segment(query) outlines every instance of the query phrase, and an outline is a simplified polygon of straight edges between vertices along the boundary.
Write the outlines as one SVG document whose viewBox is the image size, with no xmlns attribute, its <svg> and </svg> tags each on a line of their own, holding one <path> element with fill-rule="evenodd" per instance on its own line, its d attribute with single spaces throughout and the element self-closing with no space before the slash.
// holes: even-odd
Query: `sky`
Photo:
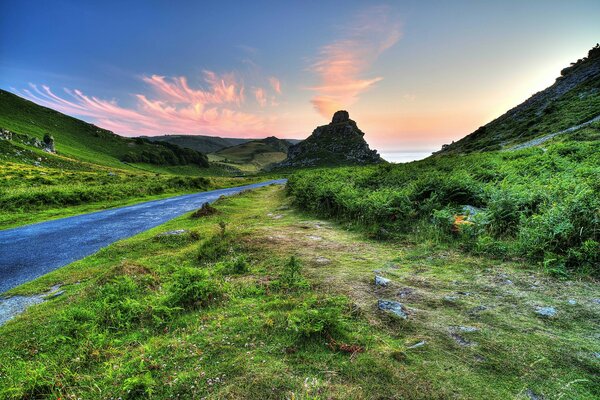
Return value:
<svg viewBox="0 0 600 400">
<path fill-rule="evenodd" d="M 0 4 L 0 88 L 126 136 L 174 134 L 194 134 L 259 138 L 269 136 L 304 139 L 319 125 L 328 124 L 334 111 L 345 108 L 361 129 L 370 145 L 389 158 L 420 158 L 466 135 L 553 83 L 561 69 L 585 55 L 600 39 L 600 1 L 505 0 L 500 1 L 217 1 L 56 1 L 2 0 Z"/>
</svg>

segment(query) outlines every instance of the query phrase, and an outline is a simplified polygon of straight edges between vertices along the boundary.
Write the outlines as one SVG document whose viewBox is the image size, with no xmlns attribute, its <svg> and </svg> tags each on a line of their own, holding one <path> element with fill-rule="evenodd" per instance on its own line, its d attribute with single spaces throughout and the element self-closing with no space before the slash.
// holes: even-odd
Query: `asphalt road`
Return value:
<svg viewBox="0 0 600 400">
<path fill-rule="evenodd" d="M 0 231 L 0 294 L 8 290 L 89 255 L 114 242 L 134 235 L 154 227 L 183 214 L 198 208 L 205 202 L 213 202 L 223 195 L 231 195 L 246 190 L 273 184 L 285 184 L 285 179 L 268 181 L 250 185 L 185 195 L 96 212 L 55 220 Z"/>
</svg>

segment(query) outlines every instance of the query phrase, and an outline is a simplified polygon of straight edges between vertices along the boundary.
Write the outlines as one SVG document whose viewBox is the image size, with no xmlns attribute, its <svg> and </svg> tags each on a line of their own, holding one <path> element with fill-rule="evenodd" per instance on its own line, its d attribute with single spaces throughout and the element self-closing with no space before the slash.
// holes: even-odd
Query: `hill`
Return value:
<svg viewBox="0 0 600 400">
<path fill-rule="evenodd" d="M 213 153 L 228 147 L 230 147 L 245 143 L 253 139 L 235 138 L 225 138 L 216 136 L 196 135 L 164 135 L 162 136 L 143 136 L 141 137 L 154 142 L 166 142 L 205 153 Z"/>
<path fill-rule="evenodd" d="M 523 147 L 539 144 L 558 134 L 572 132 L 589 123 L 600 118 L 600 45 L 589 50 L 588 56 L 577 61 L 561 71 L 561 75 L 552 86 L 531 96 L 528 100 L 510 110 L 501 116 L 458 141 L 448 145 L 444 145 L 439 154 L 460 153 L 475 151 L 484 151 L 504 149 L 509 149 L 515 146 Z"/>
<path fill-rule="evenodd" d="M 235 166 L 243 169 L 247 171 L 254 170 L 260 170 L 272 164 L 283 161 L 287 156 L 288 150 L 292 143 L 272 136 L 264 139 L 253 140 L 234 146 L 223 149 L 209 155 L 211 161 L 213 161 Z"/>
<path fill-rule="evenodd" d="M 125 138 L 107 130 L 66 115 L 54 110 L 36 104 L 4 90 L 0 90 L 0 127 L 12 133 L 10 136 L 24 138 L 20 142 L 37 143 L 34 139 L 41 141 L 47 134 L 53 137 L 56 151 L 60 155 L 82 161 L 100 165 L 121 168 L 130 168 L 123 162 L 150 164 L 160 166 L 192 165 L 202 167 L 208 167 L 208 161 L 204 154 L 167 143 L 153 143 L 141 138 Z"/>
<path fill-rule="evenodd" d="M 342 110 L 335 113 L 330 124 L 317 127 L 309 137 L 303 141 L 290 147 L 286 159 L 276 167 L 298 167 L 321 166 L 356 165 L 370 164 L 383 162 L 377 151 L 369 149 L 367 142 L 363 139 L 364 134 L 358 127 L 355 121 L 351 120 L 348 112 Z"/>
</svg>

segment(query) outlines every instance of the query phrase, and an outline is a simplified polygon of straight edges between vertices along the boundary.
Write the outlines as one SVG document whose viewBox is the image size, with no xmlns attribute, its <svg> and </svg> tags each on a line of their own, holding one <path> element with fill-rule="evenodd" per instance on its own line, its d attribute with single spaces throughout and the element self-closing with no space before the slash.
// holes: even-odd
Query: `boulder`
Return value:
<svg viewBox="0 0 600 400">
<path fill-rule="evenodd" d="M 385 278 L 377 275 L 375 275 L 375 286 L 378 287 L 385 287 L 391 282 L 390 279 Z"/>
<path fill-rule="evenodd" d="M 379 299 L 378 302 L 378 308 L 383 311 L 389 312 L 403 319 L 408 319 L 408 312 L 403 304 L 396 301 L 394 301 Z"/>
</svg>

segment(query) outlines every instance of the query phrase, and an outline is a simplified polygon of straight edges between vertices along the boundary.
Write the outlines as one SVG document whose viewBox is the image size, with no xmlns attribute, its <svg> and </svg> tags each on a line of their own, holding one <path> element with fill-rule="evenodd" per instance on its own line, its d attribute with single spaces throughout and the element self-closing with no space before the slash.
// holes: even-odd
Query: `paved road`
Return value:
<svg viewBox="0 0 600 400">
<path fill-rule="evenodd" d="M 161 224 L 185 213 L 198 208 L 205 202 L 213 202 L 221 196 L 235 194 L 245 190 L 273 184 L 284 184 L 285 180 L 281 179 L 243 186 L 180 196 L 123 207 L 34 224 L 6 230 L 0 230 L 0 293 L 41 276 L 51 271 L 83 258 L 114 242 L 131 236 Z"/>
</svg>

